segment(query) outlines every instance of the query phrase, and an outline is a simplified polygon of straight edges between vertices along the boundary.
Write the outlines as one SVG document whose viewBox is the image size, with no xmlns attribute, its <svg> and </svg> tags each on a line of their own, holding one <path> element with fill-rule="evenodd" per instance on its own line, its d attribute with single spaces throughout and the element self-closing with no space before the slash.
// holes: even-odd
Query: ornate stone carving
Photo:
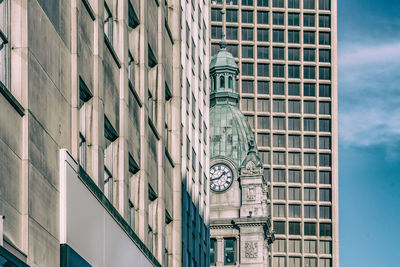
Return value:
<svg viewBox="0 0 400 267">
<path fill-rule="evenodd" d="M 245 244 L 245 257 L 248 258 L 257 258 L 258 256 L 258 243 L 256 242 L 250 241 L 246 241 Z"/>
<path fill-rule="evenodd" d="M 255 186 L 251 186 L 247 188 L 247 196 L 246 200 L 250 201 L 254 201 L 256 198 L 256 191 L 254 187 Z"/>
</svg>

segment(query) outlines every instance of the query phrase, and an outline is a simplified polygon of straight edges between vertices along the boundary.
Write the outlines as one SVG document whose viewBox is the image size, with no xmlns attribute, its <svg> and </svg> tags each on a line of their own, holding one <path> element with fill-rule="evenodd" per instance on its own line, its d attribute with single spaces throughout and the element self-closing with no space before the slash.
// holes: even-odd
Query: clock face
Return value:
<svg viewBox="0 0 400 267">
<path fill-rule="evenodd" d="M 220 192 L 224 191 L 229 188 L 233 181 L 233 175 L 232 171 L 227 165 L 223 164 L 216 164 L 211 167 L 210 172 L 210 189 L 216 192 Z"/>
</svg>

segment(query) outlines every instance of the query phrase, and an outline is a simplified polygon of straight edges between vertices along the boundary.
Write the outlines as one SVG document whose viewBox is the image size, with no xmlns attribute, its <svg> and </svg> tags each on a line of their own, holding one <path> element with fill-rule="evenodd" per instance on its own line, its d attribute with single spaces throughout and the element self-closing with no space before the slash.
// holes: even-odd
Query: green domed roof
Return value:
<svg viewBox="0 0 400 267">
<path fill-rule="evenodd" d="M 238 169 L 248 154 L 249 148 L 249 143 L 252 138 L 254 141 L 254 135 L 247 120 L 234 102 L 224 101 L 218 101 L 210 110 L 210 152 L 211 158 L 220 157 L 226 157 L 230 159 L 234 162 Z"/>
<path fill-rule="evenodd" d="M 212 57 L 209 67 L 211 72 L 213 69 L 224 68 L 233 68 L 238 74 L 239 69 L 231 53 L 226 50 L 226 43 L 225 41 L 221 41 L 219 45 L 220 45 L 220 49 L 218 53 Z"/>
</svg>

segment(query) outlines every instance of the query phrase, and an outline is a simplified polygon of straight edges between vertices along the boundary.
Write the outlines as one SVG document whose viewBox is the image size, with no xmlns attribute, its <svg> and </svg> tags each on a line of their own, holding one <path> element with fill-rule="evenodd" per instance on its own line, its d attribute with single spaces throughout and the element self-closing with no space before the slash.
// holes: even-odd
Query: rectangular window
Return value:
<svg viewBox="0 0 400 267">
<path fill-rule="evenodd" d="M 331 137 L 327 136 L 320 136 L 319 139 L 319 148 L 322 149 L 331 149 Z"/>
<path fill-rule="evenodd" d="M 286 177 L 285 170 L 283 169 L 274 169 L 273 172 L 273 181 L 276 182 L 284 182 L 282 183 L 286 182 Z"/>
<path fill-rule="evenodd" d="M 319 180 L 320 184 L 331 184 L 331 172 L 329 171 L 320 171 L 319 174 Z"/>
<path fill-rule="evenodd" d="M 113 146 L 113 142 L 118 138 L 117 133 L 112 127 L 111 124 L 105 116 L 104 121 L 105 122 L 104 129 L 104 142 L 105 146 L 104 153 L 104 195 L 113 203 L 113 195 L 114 171 L 113 169 L 114 161 L 113 154 L 114 156 Z"/>
<path fill-rule="evenodd" d="M 284 0 L 273 0 L 273 5 L 271 6 L 275 7 L 282 8 L 284 7 Z"/>
<path fill-rule="evenodd" d="M 304 121 L 303 130 L 306 131 L 316 131 L 316 126 L 315 119 L 313 118 L 304 118 L 303 123 Z"/>
<path fill-rule="evenodd" d="M 329 119 L 320 119 L 319 122 L 319 131 L 322 132 L 330 132 L 331 130 L 331 120 Z"/>
<path fill-rule="evenodd" d="M 316 223 L 309 222 L 305 222 L 304 225 L 304 235 L 311 236 L 315 236 L 316 234 Z"/>
<path fill-rule="evenodd" d="M 304 0 L 303 3 L 303 8 L 306 9 L 315 9 L 315 0 Z"/>
<path fill-rule="evenodd" d="M 106 3 L 105 1 L 104 4 L 104 15 L 103 28 L 105 37 L 106 37 L 111 45 L 113 45 L 113 15 L 110 8 Z"/>
<path fill-rule="evenodd" d="M 284 30 L 282 30 L 274 29 L 273 32 L 273 42 L 282 43 L 284 42 Z"/>
<path fill-rule="evenodd" d="M 330 167 L 331 165 L 331 155 L 329 154 L 320 154 L 319 157 L 319 165 L 323 167 Z"/>
<path fill-rule="evenodd" d="M 314 188 L 304 188 L 304 200 L 307 201 L 316 201 L 316 189 Z"/>
<path fill-rule="evenodd" d="M 313 66 L 304 66 L 303 71 L 305 72 L 303 73 L 304 79 L 315 79 L 315 67 Z M 315 90 L 315 86 L 314 84 L 314 88 Z M 315 97 L 315 92 L 314 95 Z"/>
<path fill-rule="evenodd" d="M 212 8 L 211 11 L 211 21 L 223 22 L 222 21 L 222 16 L 221 9 Z"/>
<path fill-rule="evenodd" d="M 275 221 L 274 220 L 273 227 L 276 234 L 284 234 L 286 233 L 285 229 L 286 230 L 285 222 Z M 283 265 L 281 266 L 283 267 Z"/>
<path fill-rule="evenodd" d="M 289 187 L 289 200 L 301 200 L 300 192 L 300 188 L 296 187 Z"/>
<path fill-rule="evenodd" d="M 278 60 L 284 60 L 285 50 L 285 48 L 283 47 L 273 47 L 273 59 Z"/>
<path fill-rule="evenodd" d="M 319 70 L 319 79 L 322 80 L 330 80 L 331 78 L 331 68 L 329 67 L 321 67 L 320 65 Z"/>
<path fill-rule="evenodd" d="M 319 195 L 319 200 L 322 201 L 330 202 L 331 200 L 331 189 L 327 188 L 320 188 L 319 193 L 320 197 Z"/>
<path fill-rule="evenodd" d="M 289 182 L 292 183 L 300 183 L 301 179 L 301 171 L 299 170 L 289 170 L 288 173 Z M 299 195 L 300 193 L 300 189 L 298 189 L 299 191 Z M 299 135 L 298 137 L 300 138 Z M 300 197 L 299 198 L 300 200 Z"/>
<path fill-rule="evenodd" d="M 276 147 L 285 147 L 285 135 L 281 134 L 274 134 L 273 137 L 273 146 Z"/>
<path fill-rule="evenodd" d="M 320 210 L 319 217 L 321 219 L 331 219 L 331 207 L 329 206 L 320 206 Z"/>
<path fill-rule="evenodd" d="M 288 118 L 288 130 L 297 131 L 301 130 L 300 129 L 300 118 Z"/>
<path fill-rule="evenodd" d="M 279 112 L 284 113 L 285 111 L 285 100 L 279 99 L 274 99 L 273 102 L 273 112 Z"/>
<path fill-rule="evenodd" d="M 242 75 L 251 76 L 253 76 L 253 69 L 254 71 L 253 63 L 246 63 L 242 62 L 242 67 L 241 72 L 242 70 Z"/>
<path fill-rule="evenodd" d="M 285 165 L 286 164 L 285 153 L 286 152 L 280 152 L 274 151 L 273 154 L 273 164 L 281 165 Z"/>
<path fill-rule="evenodd" d="M 267 81 L 257 81 L 257 93 L 260 94 L 269 94 L 269 82 Z M 267 111 L 269 111 L 269 107 L 268 110 L 264 110 Z"/>
<path fill-rule="evenodd" d="M 314 153 L 304 153 L 304 165 L 307 166 L 316 166 L 316 154 Z"/>
<path fill-rule="evenodd" d="M 319 10 L 330 10 L 331 8 L 331 1 L 329 0 L 319 0 Z"/>
<path fill-rule="evenodd" d="M 320 223 L 320 236 L 332 236 L 332 225 L 329 223 Z"/>
<path fill-rule="evenodd" d="M 284 95 L 284 83 L 282 82 L 273 82 L 273 95 Z"/>
<path fill-rule="evenodd" d="M 285 130 L 286 126 L 285 128 L 285 118 L 283 117 L 273 117 L 273 129 L 276 130 Z"/>
<path fill-rule="evenodd" d="M 273 199 L 276 200 L 284 200 L 286 199 L 285 192 L 285 187 L 278 187 L 274 186 L 273 189 Z"/>
<path fill-rule="evenodd" d="M 254 99 L 252 98 L 242 98 L 241 101 L 241 110 L 246 111 L 254 111 Z"/>
<path fill-rule="evenodd" d="M 304 183 L 313 184 L 317 183 L 316 182 L 316 172 L 313 170 L 304 170 Z"/>
<path fill-rule="evenodd" d="M 289 144 L 288 143 L 289 148 L 300 148 L 300 136 L 298 135 L 289 135 L 288 138 L 288 142 Z"/>
<path fill-rule="evenodd" d="M 328 115 L 332 114 L 331 113 L 331 103 L 329 102 L 319 102 L 319 114 Z"/>
<path fill-rule="evenodd" d="M 229 40 L 238 40 L 238 28 L 236 27 L 226 27 L 226 39 Z"/>
<path fill-rule="evenodd" d="M 249 41 L 253 41 L 253 29 L 251 28 L 242 28 L 242 40 Z"/>
<path fill-rule="evenodd" d="M 296 100 L 289 100 L 288 103 L 288 112 L 291 113 L 300 114 L 300 101 Z"/>
<path fill-rule="evenodd" d="M 330 63 L 331 61 L 331 50 L 329 49 L 320 49 L 319 52 L 319 61 L 322 62 Z"/>
<path fill-rule="evenodd" d="M 87 141 L 88 133 L 87 131 L 90 112 L 87 112 L 89 103 L 88 102 L 92 98 L 92 94 L 85 84 L 82 79 L 80 79 L 79 92 L 79 117 L 80 121 L 79 130 L 79 163 L 82 168 L 86 170 L 87 162 Z"/>
<path fill-rule="evenodd" d="M 331 254 L 332 252 L 332 242 L 330 241 L 326 241 L 320 240 L 319 245 L 320 243 L 319 249 L 319 253 L 322 254 Z"/>
<path fill-rule="evenodd" d="M 288 25 L 291 26 L 299 26 L 299 18 L 300 14 L 298 13 L 288 13 Z"/>
<path fill-rule="evenodd" d="M 245 117 L 247 120 L 252 129 L 254 129 L 255 122 L 254 117 L 253 115 L 245 115 Z"/>
<path fill-rule="evenodd" d="M 224 238 L 224 264 L 227 265 L 235 265 L 236 263 L 236 240 L 233 238 Z"/>
<path fill-rule="evenodd" d="M 260 59 L 269 59 L 269 47 L 265 46 L 258 46 L 257 49 L 257 58 Z"/>
<path fill-rule="evenodd" d="M 242 80 L 242 93 L 254 93 L 253 82 L 254 81 L 246 80 Z M 243 68 L 243 63 L 242 66 Z"/>
<path fill-rule="evenodd" d="M 306 27 L 315 27 L 315 15 L 313 14 L 304 14 L 303 17 L 303 26 Z"/>
<path fill-rule="evenodd" d="M 304 205 L 304 218 L 316 218 L 316 206 L 312 205 Z"/>
<path fill-rule="evenodd" d="M 222 37 L 222 26 L 211 26 L 211 38 L 216 39 L 221 39 Z"/>
<path fill-rule="evenodd" d="M 295 239 L 290 239 L 289 242 L 289 252 L 296 253 L 301 253 L 301 246 L 302 248 L 301 243 L 302 243 L 301 240 Z"/>
<path fill-rule="evenodd" d="M 242 24 L 243 23 L 253 23 L 253 11 L 251 10 L 242 10 L 241 15 Z"/>
<path fill-rule="evenodd" d="M 227 9 L 226 12 L 226 22 L 238 22 L 238 12 L 237 10 Z"/>
<path fill-rule="evenodd" d="M 273 243 L 273 251 L 276 252 L 286 252 L 286 240 L 284 239 L 276 239 Z"/>
<path fill-rule="evenodd" d="M 303 54 L 304 56 L 303 57 L 304 61 L 311 62 L 315 62 L 315 49 L 305 48 L 304 47 Z"/>
<path fill-rule="evenodd" d="M 317 241 L 315 240 L 305 240 L 304 243 L 304 252 L 306 253 L 310 253 L 314 254 L 317 253 L 316 247 L 317 243 Z"/>
<path fill-rule="evenodd" d="M 216 266 L 214 265 L 216 265 L 217 257 L 217 240 L 212 238 L 211 240 L 210 238 L 210 265 Z"/>
<path fill-rule="evenodd" d="M 301 205 L 291 205 L 293 204 L 289 205 L 289 217 L 292 218 L 299 218 L 301 217 L 300 206 Z"/>
<path fill-rule="evenodd" d="M 257 63 L 257 76 L 262 77 L 268 77 L 269 75 L 269 64 L 263 63 Z"/>
<path fill-rule="evenodd" d="M 269 118 L 269 116 L 258 116 L 257 119 L 258 123 L 258 127 L 256 128 L 261 129 L 270 129 Z"/>
<path fill-rule="evenodd" d="M 270 137 L 269 133 L 258 133 L 257 136 L 257 145 L 260 146 L 270 146 Z"/>
<path fill-rule="evenodd" d="M 289 30 L 288 33 L 288 43 L 292 43 L 296 44 L 300 43 L 300 36 L 299 38 L 300 32 L 297 30 Z"/>
<path fill-rule="evenodd" d="M 299 4 L 300 0 L 288 0 L 288 8 L 292 8 L 297 9 L 299 8 Z"/>
<path fill-rule="evenodd" d="M 329 84 L 319 84 L 319 96 L 322 97 L 331 97 L 331 85 Z"/>
<path fill-rule="evenodd" d="M 10 0 L 4 0 L 0 2 L 0 83 L 4 85 L 7 89 L 11 91 L 11 82 L 10 78 L 11 66 L 11 45 L 9 33 L 10 23 Z"/>
<path fill-rule="evenodd" d="M 242 6 L 253 6 L 253 0 L 242 0 Z"/>
<path fill-rule="evenodd" d="M 254 56 L 254 49 L 252 45 L 242 45 L 242 58 L 253 58 Z"/>
<path fill-rule="evenodd" d="M 303 266 L 301 264 L 301 258 L 299 257 L 289 257 L 289 267 L 299 267 Z"/>
<path fill-rule="evenodd" d="M 284 13 L 282 12 L 273 12 L 273 25 L 284 25 Z"/>
<path fill-rule="evenodd" d="M 330 45 L 331 41 L 331 37 L 330 32 L 319 32 L 319 44 L 322 45 Z"/>
<path fill-rule="evenodd" d="M 330 15 L 328 14 L 320 14 L 319 17 L 319 27 L 322 28 L 330 28 L 331 26 L 331 22 Z"/>
<path fill-rule="evenodd" d="M 285 76 L 285 65 L 281 64 L 273 64 L 273 77 L 284 78 Z"/>
<path fill-rule="evenodd" d="M 259 151 L 260 158 L 263 163 L 266 164 L 270 164 L 270 152 L 268 151 Z"/>
<path fill-rule="evenodd" d="M 300 78 L 300 66 L 298 65 L 288 65 L 288 78 Z"/>
<path fill-rule="evenodd" d="M 289 152 L 288 155 L 289 159 L 289 163 L 287 164 L 294 166 L 300 166 L 301 164 L 301 157 L 299 152 Z"/>
<path fill-rule="evenodd" d="M 303 43 L 306 44 L 315 44 L 315 32 L 313 31 L 304 31 L 303 38 Z"/>
<path fill-rule="evenodd" d="M 268 12 L 266 11 L 257 11 L 257 23 L 260 24 L 269 24 L 268 16 Z"/>
<path fill-rule="evenodd" d="M 269 31 L 268 29 L 258 28 L 257 31 L 257 41 L 262 42 L 268 42 L 269 40 Z"/>
<path fill-rule="evenodd" d="M 227 45 L 227 51 L 232 54 L 233 57 L 238 57 L 238 45 L 234 44 L 231 44 Z"/>
<path fill-rule="evenodd" d="M 293 61 L 299 61 L 300 59 L 300 49 L 298 48 L 288 48 L 288 60 Z"/>
<path fill-rule="evenodd" d="M 304 259 L 305 265 L 305 266 L 310 267 L 317 267 L 317 259 L 315 258 L 306 258 Z"/>
<path fill-rule="evenodd" d="M 316 106 L 315 101 L 304 101 L 304 105 L 303 103 L 304 109 L 304 114 L 316 114 Z"/>
<path fill-rule="evenodd" d="M 315 149 L 316 147 L 316 137 L 314 136 L 309 136 L 305 135 L 304 138 L 304 148 L 310 148 Z"/>
<path fill-rule="evenodd" d="M 289 235 L 300 235 L 301 233 L 300 226 L 300 222 L 289 222 Z"/>
<path fill-rule="evenodd" d="M 288 85 L 288 95 L 293 96 L 300 96 L 300 83 L 295 83 L 289 82 Z"/>
<path fill-rule="evenodd" d="M 286 217 L 285 212 L 285 205 L 283 204 L 274 204 L 273 207 L 273 213 L 274 217 Z"/>
</svg>

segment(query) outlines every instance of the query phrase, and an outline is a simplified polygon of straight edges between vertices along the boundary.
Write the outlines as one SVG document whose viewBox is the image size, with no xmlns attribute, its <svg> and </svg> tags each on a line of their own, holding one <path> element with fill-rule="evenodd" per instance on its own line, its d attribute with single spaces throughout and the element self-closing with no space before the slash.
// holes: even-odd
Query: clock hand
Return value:
<svg viewBox="0 0 400 267">
<path fill-rule="evenodd" d="M 220 178 L 226 174 L 224 171 L 220 176 L 216 178 L 210 179 L 212 181 L 220 179 Z"/>
</svg>

